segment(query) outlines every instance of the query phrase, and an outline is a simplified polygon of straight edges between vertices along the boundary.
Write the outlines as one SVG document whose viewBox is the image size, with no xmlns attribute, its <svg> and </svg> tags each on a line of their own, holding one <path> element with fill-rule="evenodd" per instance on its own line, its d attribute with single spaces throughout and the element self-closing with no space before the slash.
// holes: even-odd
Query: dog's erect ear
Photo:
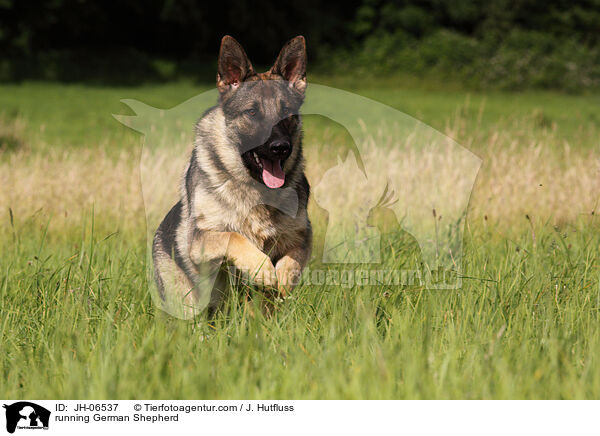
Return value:
<svg viewBox="0 0 600 436">
<path fill-rule="evenodd" d="M 218 60 L 217 87 L 220 92 L 224 92 L 231 88 L 236 88 L 249 76 L 255 74 L 251 63 L 242 47 L 233 37 L 227 35 L 222 38 Z"/>
<path fill-rule="evenodd" d="M 276 61 L 271 69 L 271 72 L 280 75 L 299 91 L 304 92 L 306 85 L 306 46 L 304 36 L 297 36 L 286 43 L 280 52 Z"/>
</svg>

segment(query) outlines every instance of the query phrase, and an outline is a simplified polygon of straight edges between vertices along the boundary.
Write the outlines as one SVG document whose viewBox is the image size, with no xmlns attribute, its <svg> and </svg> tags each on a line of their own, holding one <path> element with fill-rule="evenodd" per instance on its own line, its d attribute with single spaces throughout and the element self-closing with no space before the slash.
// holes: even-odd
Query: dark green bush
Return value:
<svg viewBox="0 0 600 436">
<path fill-rule="evenodd" d="M 344 72 L 351 71 L 356 76 L 375 76 L 405 73 L 440 79 L 452 79 L 466 83 L 471 87 L 509 89 L 517 90 L 525 88 L 562 89 L 573 92 L 600 87 L 600 48 L 583 45 L 572 38 L 559 38 L 542 32 L 513 30 L 499 41 L 494 38 L 480 39 L 444 29 L 436 31 L 421 39 L 414 38 L 402 31 L 370 35 L 351 49 L 329 53 L 321 59 L 320 66 L 323 70 Z"/>
</svg>

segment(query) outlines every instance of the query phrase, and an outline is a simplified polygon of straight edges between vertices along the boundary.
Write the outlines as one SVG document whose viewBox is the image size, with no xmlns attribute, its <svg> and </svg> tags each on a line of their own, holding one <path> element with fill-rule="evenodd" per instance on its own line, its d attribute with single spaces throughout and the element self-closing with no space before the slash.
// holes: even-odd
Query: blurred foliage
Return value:
<svg viewBox="0 0 600 436">
<path fill-rule="evenodd" d="M 453 79 L 467 83 L 471 87 L 494 87 L 506 89 L 539 88 L 556 88 L 573 91 L 600 87 L 600 0 L 590 0 L 542 2 L 535 0 L 508 1 L 504 0 L 459 0 L 399 1 L 363 0 L 350 26 L 352 43 L 344 48 L 332 47 L 319 53 L 321 57 L 320 68 L 326 71 L 334 65 L 341 71 L 350 71 L 359 76 L 393 75 L 401 72 L 436 77 L 443 80 Z"/>
<path fill-rule="evenodd" d="M 232 0 L 226 3 L 188 0 L 108 0 L 104 1 L 90 0 L 0 0 L 0 79 L 9 80 L 40 78 L 65 81 L 88 80 L 100 82 L 134 84 L 142 80 L 168 79 L 179 74 L 200 71 L 201 78 L 213 80 L 218 46 L 223 35 L 231 34 L 241 41 L 254 62 L 260 65 L 273 61 L 284 41 L 296 35 L 305 34 L 313 47 L 338 44 L 339 39 L 358 4 L 358 0 L 322 5 L 316 0 L 305 0 L 301 2 L 273 3 L 263 0 L 252 1 Z M 165 63 L 171 63 L 175 67 L 165 67 Z"/>
<path fill-rule="evenodd" d="M 560 89 L 571 92 L 598 88 L 600 84 L 600 46 L 585 46 L 574 38 L 559 38 L 542 32 L 514 29 L 502 40 L 479 39 L 444 29 L 440 29 L 421 39 L 412 39 L 402 32 L 369 36 L 353 49 L 333 50 L 318 63 L 318 71 L 323 72 L 328 70 L 351 71 L 356 77 L 367 77 L 388 76 L 406 73 L 442 80 L 455 80 L 475 89 L 490 88 L 517 90 L 529 88 L 546 89 Z"/>
<path fill-rule="evenodd" d="M 267 65 L 272 61 L 285 40 L 300 33 L 307 37 L 313 70 L 332 73 L 353 71 L 356 75 L 375 76 L 402 73 L 425 75 L 461 81 L 471 86 L 518 89 L 526 87 L 557 88 L 573 91 L 600 87 L 600 0 L 547 1 L 535 0 L 360 0 L 320 2 L 313 0 L 273 3 L 262 0 L 251 2 L 233 0 L 225 4 L 187 0 L 109 1 L 81 0 L 0 0 L 0 80 L 46 79 L 65 81 L 85 80 L 134 84 L 142 81 L 171 79 L 184 75 L 212 81 L 219 40 L 225 34 L 231 34 L 241 41 L 256 65 Z"/>
</svg>

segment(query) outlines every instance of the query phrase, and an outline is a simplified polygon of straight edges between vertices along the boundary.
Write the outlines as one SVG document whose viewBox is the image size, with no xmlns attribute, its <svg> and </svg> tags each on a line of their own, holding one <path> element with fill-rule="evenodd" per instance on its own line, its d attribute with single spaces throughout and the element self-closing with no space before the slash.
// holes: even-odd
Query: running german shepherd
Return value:
<svg viewBox="0 0 600 436">
<path fill-rule="evenodd" d="M 168 213 L 156 231 L 153 243 L 153 259 L 156 281 L 161 298 L 181 305 L 184 317 L 191 318 L 206 306 L 211 314 L 221 306 L 227 285 L 226 265 L 247 274 L 255 284 L 279 290 L 283 295 L 295 285 L 311 253 L 312 232 L 307 213 L 309 185 L 304 173 L 301 120 L 299 113 L 306 87 L 306 51 L 304 37 L 297 36 L 285 44 L 271 69 L 264 73 L 256 73 L 242 46 L 232 36 L 222 38 L 218 62 L 217 85 L 219 96 L 218 104 L 208 110 L 196 124 L 195 145 L 181 185 L 179 202 Z M 205 280 L 211 274 L 215 274 L 216 280 Z"/>
</svg>

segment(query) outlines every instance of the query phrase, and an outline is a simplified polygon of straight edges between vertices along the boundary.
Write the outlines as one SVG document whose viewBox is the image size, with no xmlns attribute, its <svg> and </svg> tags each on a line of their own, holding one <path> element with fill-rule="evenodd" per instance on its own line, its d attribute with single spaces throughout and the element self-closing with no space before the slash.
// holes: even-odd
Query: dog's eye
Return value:
<svg viewBox="0 0 600 436">
<path fill-rule="evenodd" d="M 256 109 L 253 108 L 249 109 L 243 112 L 247 115 L 251 116 L 255 116 L 257 112 Z"/>
<path fill-rule="evenodd" d="M 291 109 L 289 107 L 285 106 L 283 106 L 281 110 L 281 113 L 283 117 L 287 117 L 291 115 Z"/>
</svg>

